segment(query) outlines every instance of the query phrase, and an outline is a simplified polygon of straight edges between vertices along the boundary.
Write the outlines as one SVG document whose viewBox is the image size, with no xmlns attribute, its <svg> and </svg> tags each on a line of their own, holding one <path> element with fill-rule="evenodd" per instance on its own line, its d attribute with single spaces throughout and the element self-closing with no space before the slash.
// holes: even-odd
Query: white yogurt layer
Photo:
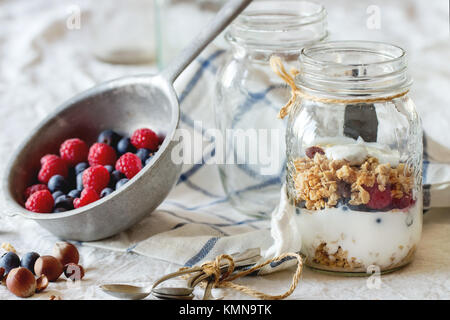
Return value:
<svg viewBox="0 0 450 320">
<path fill-rule="evenodd" d="M 301 213 L 297 217 L 297 222 L 302 238 L 302 253 L 309 257 L 314 257 L 316 249 L 320 244 L 325 242 L 327 251 L 331 255 L 336 253 L 339 247 L 348 252 L 347 257 L 349 261 L 353 257 L 366 268 L 371 265 L 376 265 L 383 269 L 401 262 L 408 254 L 411 248 L 417 245 L 421 237 L 422 223 L 422 213 L 421 198 L 415 204 L 406 211 L 368 212 L 345 210 L 341 207 L 337 208 L 331 208 L 315 211 L 301 209 Z"/>
<path fill-rule="evenodd" d="M 346 144 L 348 145 L 338 145 L 330 147 L 325 148 L 325 153 L 328 159 L 339 160 L 346 160 L 350 162 L 350 165 L 358 165 L 363 163 L 368 156 L 368 152 L 367 148 L 363 145 L 359 144 L 350 144 L 352 145 Z"/>
<path fill-rule="evenodd" d="M 355 140 L 347 138 L 335 138 L 333 139 L 324 139 L 316 140 L 314 144 L 323 148 L 328 159 L 337 160 L 346 160 L 350 162 L 350 165 L 358 165 L 363 163 L 367 157 L 376 157 L 380 163 L 384 164 L 389 163 L 392 167 L 396 167 L 399 163 L 400 157 L 398 150 L 391 150 L 388 146 L 377 143 L 369 143 L 365 142 L 361 139 Z"/>
</svg>

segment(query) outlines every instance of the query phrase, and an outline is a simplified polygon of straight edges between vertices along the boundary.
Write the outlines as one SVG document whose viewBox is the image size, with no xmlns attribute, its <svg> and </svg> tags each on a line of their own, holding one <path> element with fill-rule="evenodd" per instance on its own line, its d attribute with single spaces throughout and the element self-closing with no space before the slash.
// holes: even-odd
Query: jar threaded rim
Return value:
<svg viewBox="0 0 450 320">
<path fill-rule="evenodd" d="M 252 50 L 281 52 L 299 50 L 306 46 L 323 40 L 328 36 L 326 19 L 327 15 L 325 7 L 315 2 L 299 0 L 264 0 L 254 2 L 231 24 L 225 36 L 229 42 Z M 279 2 L 283 2 L 282 6 Z"/>
<path fill-rule="evenodd" d="M 404 49 L 395 45 L 381 42 L 369 41 L 328 41 L 305 47 L 299 57 L 301 68 L 300 72 L 296 79 L 296 84 L 300 87 L 320 95 L 343 96 L 374 95 L 388 95 L 408 90 L 412 82 L 407 72 L 407 55 Z"/>
</svg>

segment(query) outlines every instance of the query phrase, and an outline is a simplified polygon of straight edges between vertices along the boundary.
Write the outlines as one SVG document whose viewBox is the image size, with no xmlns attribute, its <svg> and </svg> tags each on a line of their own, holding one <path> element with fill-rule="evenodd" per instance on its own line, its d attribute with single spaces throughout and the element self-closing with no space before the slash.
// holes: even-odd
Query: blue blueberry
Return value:
<svg viewBox="0 0 450 320">
<path fill-rule="evenodd" d="M 47 185 L 50 191 L 50 192 L 61 191 L 64 193 L 68 191 L 68 184 L 66 180 L 63 176 L 59 175 L 53 175 L 49 180 Z"/>
<path fill-rule="evenodd" d="M 130 139 L 128 138 L 123 138 L 118 142 L 117 146 L 117 150 L 120 155 L 121 153 L 121 155 L 126 153 L 129 152 L 135 153 L 136 152 L 136 148 L 132 145 Z"/>
<path fill-rule="evenodd" d="M 20 267 L 24 267 L 31 271 L 34 275 L 35 274 L 34 270 L 34 266 L 36 261 L 40 256 L 38 253 L 34 252 L 28 252 L 22 257 L 20 265 L 22 266 Z"/>
<path fill-rule="evenodd" d="M 347 206 L 350 210 L 355 211 L 369 212 L 378 211 L 370 208 L 365 205 L 353 205 L 347 204 Z"/>
<path fill-rule="evenodd" d="M 105 165 L 104 167 L 108 170 L 109 174 L 110 174 L 114 171 L 114 167 L 110 165 Z"/>
<path fill-rule="evenodd" d="M 104 188 L 101 192 L 100 197 L 102 198 L 112 193 L 113 192 L 115 191 L 111 188 Z"/>
<path fill-rule="evenodd" d="M 111 177 L 117 181 L 121 180 L 121 179 L 125 178 L 125 175 L 121 172 L 117 170 L 114 170 L 111 175 Z"/>
<path fill-rule="evenodd" d="M 112 130 L 103 130 L 98 137 L 97 142 L 102 143 L 108 144 L 110 146 L 115 147 L 119 141 L 122 137 L 119 134 Z"/>
<path fill-rule="evenodd" d="M 68 172 L 68 176 L 66 180 L 67 180 L 68 184 L 71 187 L 72 186 L 74 181 L 76 181 L 76 176 L 75 169 L 74 167 L 70 167 Z"/>
<path fill-rule="evenodd" d="M 59 208 L 55 208 L 53 211 L 53 213 L 59 213 L 68 211 L 68 209 L 61 207 L 57 207 Z"/>
<path fill-rule="evenodd" d="M 153 155 L 150 155 L 145 161 L 145 166 L 149 164 L 153 157 Z"/>
<path fill-rule="evenodd" d="M 115 189 L 116 187 L 116 190 L 120 188 L 130 180 L 126 178 L 124 178 L 120 180 L 116 183 Z"/>
<path fill-rule="evenodd" d="M 67 194 L 70 197 L 75 198 L 79 198 L 81 194 L 81 191 L 76 189 L 72 190 Z"/>
<path fill-rule="evenodd" d="M 17 254 L 16 254 L 12 252 L 6 252 L 0 259 L 0 267 L 4 268 L 5 270 L 5 276 L 11 270 L 20 266 L 20 259 Z"/>
<path fill-rule="evenodd" d="M 125 176 L 125 175 L 119 171 L 115 170 L 111 173 L 110 178 L 109 187 L 113 188 L 114 189 L 116 185 L 117 182 L 126 177 Z"/>
<path fill-rule="evenodd" d="M 68 191 L 75 189 L 76 189 L 76 179 L 77 175 L 75 171 L 75 168 L 72 168 L 72 172 L 69 176 L 67 180 L 68 182 Z"/>
<path fill-rule="evenodd" d="M 82 162 L 78 163 L 75 167 L 75 174 L 77 175 L 82 172 L 89 167 L 89 164 L 86 162 Z"/>
<path fill-rule="evenodd" d="M 76 189 L 82 191 L 84 187 L 83 186 L 82 175 L 83 177 L 83 172 L 79 172 L 81 173 L 77 174 L 76 181 Z"/>
<path fill-rule="evenodd" d="M 336 205 L 337 208 L 343 208 L 341 209 L 345 211 L 348 210 L 348 201 L 351 199 L 343 198 L 339 198 Z"/>
<path fill-rule="evenodd" d="M 145 162 L 150 155 L 150 150 L 143 148 L 141 148 L 137 150 L 136 154 L 141 160 L 142 165 L 145 165 Z"/>
<path fill-rule="evenodd" d="M 64 195 L 65 194 L 61 191 L 57 191 L 53 193 L 52 194 L 54 200 L 55 200 L 60 196 Z"/>
<path fill-rule="evenodd" d="M 74 209 L 73 202 L 73 198 L 69 196 L 65 195 L 62 195 L 55 200 L 54 208 L 64 208 L 68 210 L 70 210 Z"/>
</svg>

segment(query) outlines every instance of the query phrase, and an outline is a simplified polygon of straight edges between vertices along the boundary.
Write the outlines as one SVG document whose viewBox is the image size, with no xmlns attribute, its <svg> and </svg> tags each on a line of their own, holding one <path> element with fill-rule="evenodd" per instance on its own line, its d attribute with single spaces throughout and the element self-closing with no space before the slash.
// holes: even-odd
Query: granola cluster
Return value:
<svg viewBox="0 0 450 320">
<path fill-rule="evenodd" d="M 307 154 L 307 156 L 299 158 L 294 161 L 295 170 L 294 177 L 294 182 L 296 194 L 296 202 L 303 205 L 310 210 L 319 210 L 325 208 L 336 207 L 339 201 L 345 200 L 347 204 L 356 206 L 368 204 L 371 198 L 370 188 L 377 187 L 382 192 L 390 189 L 390 196 L 394 199 L 399 199 L 410 196 L 413 185 L 413 170 L 404 164 L 400 164 L 393 169 L 389 164 L 380 164 L 377 159 L 373 157 L 369 157 L 360 165 L 354 166 L 345 160 L 331 160 L 326 157 L 323 151 L 321 152 L 316 149 L 314 154 Z"/>
<path fill-rule="evenodd" d="M 327 246 L 326 248 L 326 243 L 321 243 L 316 249 L 314 258 L 311 260 L 315 263 L 322 265 L 348 269 L 361 268 L 362 264 L 356 261 L 355 257 L 348 258 L 348 251 L 344 250 L 339 246 L 337 251 L 332 254 L 328 253 Z"/>
<path fill-rule="evenodd" d="M 340 245 L 335 252 L 330 253 L 326 243 L 322 242 L 315 249 L 314 256 L 306 261 L 307 264 L 326 266 L 331 270 L 336 269 L 342 270 L 345 269 L 349 271 L 361 270 L 361 269 L 366 267 L 362 263 L 358 261 L 356 257 L 348 257 L 348 251 L 343 249 Z M 391 264 L 382 268 L 386 270 L 404 265 L 412 260 L 417 247 L 414 244 L 407 252 L 402 254 L 401 260 L 395 263 L 396 257 L 394 254 L 391 258 Z M 399 250 L 405 250 L 407 249 L 400 245 Z"/>
</svg>

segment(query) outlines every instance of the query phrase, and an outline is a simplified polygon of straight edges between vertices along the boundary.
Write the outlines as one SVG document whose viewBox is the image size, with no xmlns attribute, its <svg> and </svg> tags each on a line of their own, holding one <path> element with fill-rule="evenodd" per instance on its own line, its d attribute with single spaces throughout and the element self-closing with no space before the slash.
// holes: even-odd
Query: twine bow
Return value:
<svg viewBox="0 0 450 320">
<path fill-rule="evenodd" d="M 214 279 L 213 287 L 218 288 L 231 288 L 260 299 L 277 300 L 283 299 L 292 294 L 296 287 L 301 276 L 303 265 L 301 256 L 297 253 L 286 253 L 274 258 L 273 258 L 246 270 L 236 273 L 232 276 L 235 266 L 233 258 L 230 255 L 224 254 L 217 256 L 214 261 L 204 263 L 201 267 L 204 273 L 213 277 Z M 297 259 L 297 268 L 292 280 L 291 284 L 288 290 L 282 294 L 278 295 L 269 295 L 246 286 L 233 283 L 232 281 L 245 276 L 254 272 L 273 262 L 276 262 L 289 257 Z M 223 274 L 221 274 L 220 267 L 223 260 L 228 260 L 228 270 Z"/>
<path fill-rule="evenodd" d="M 292 68 L 289 73 L 285 69 L 280 57 L 273 55 L 270 59 L 270 65 L 273 71 L 291 87 L 291 97 L 287 103 L 279 110 L 278 118 L 284 119 L 283 118 L 290 113 L 292 107 L 297 99 L 300 98 L 324 103 L 335 104 L 341 103 L 348 104 L 386 102 L 406 95 L 409 91 L 408 89 L 404 91 L 394 95 L 384 97 L 364 98 L 354 98 L 342 99 L 318 97 L 309 94 L 297 87 L 295 83 L 295 77 L 301 73 L 299 69 Z"/>
</svg>

